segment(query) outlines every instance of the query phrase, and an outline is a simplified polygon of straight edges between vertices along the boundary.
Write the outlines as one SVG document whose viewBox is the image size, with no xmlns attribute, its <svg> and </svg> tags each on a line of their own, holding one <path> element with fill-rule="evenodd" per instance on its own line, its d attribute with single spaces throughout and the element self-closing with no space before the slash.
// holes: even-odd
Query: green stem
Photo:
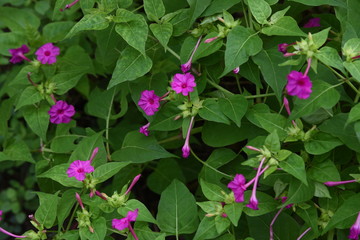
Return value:
<svg viewBox="0 0 360 240">
<path fill-rule="evenodd" d="M 327 67 L 336 75 L 341 79 L 345 80 L 347 78 L 345 77 L 332 68 L 331 66 L 325 65 Z"/>
<path fill-rule="evenodd" d="M 79 204 L 77 201 L 76 204 L 71 216 L 67 226 L 66 228 L 66 232 L 68 232 L 71 226 L 71 222 L 72 223 L 76 212 L 79 205 Z"/>
<path fill-rule="evenodd" d="M 214 87 L 219 90 L 225 93 L 230 95 L 234 95 L 233 93 L 224 88 L 212 81 L 208 79 L 207 78 L 207 82 Z"/>
<path fill-rule="evenodd" d="M 261 94 L 248 96 L 245 96 L 246 99 L 250 99 L 259 98 L 263 97 L 276 96 L 275 93 L 269 93 L 265 94 Z"/>
<path fill-rule="evenodd" d="M 354 100 L 354 103 L 357 103 L 359 100 L 360 96 L 359 91 L 360 93 L 360 88 L 359 86 L 358 92 Z"/>
<path fill-rule="evenodd" d="M 249 18 L 249 23 L 250 29 L 254 30 L 253 29 L 252 16 L 251 10 L 250 12 L 250 8 L 248 8 L 249 13 L 248 11 L 249 16 L 248 14 Z"/>
<path fill-rule="evenodd" d="M 133 10 L 132 11 L 132 12 L 136 12 L 138 10 L 143 8 L 144 6 L 145 5 L 140 5 L 140 6 Z"/>
<path fill-rule="evenodd" d="M 180 60 L 180 56 L 173 50 L 167 46 L 166 47 L 167 52 L 168 51 L 174 56 L 178 59 Z"/>
<path fill-rule="evenodd" d="M 257 96 L 260 95 L 260 89 L 258 85 L 256 85 L 256 94 Z M 257 97 L 255 101 L 257 103 L 261 103 L 261 97 Z"/>
<path fill-rule="evenodd" d="M 211 166 L 205 162 L 200 159 L 194 152 L 191 148 L 190 150 L 192 154 L 195 158 L 196 159 L 201 163 L 207 167 L 220 174 L 230 179 L 233 179 L 234 177 L 230 175 L 226 174 Z"/>
<path fill-rule="evenodd" d="M 334 236 L 334 229 L 333 229 L 329 231 L 328 230 L 327 239 L 328 240 L 333 240 Z"/>
<path fill-rule="evenodd" d="M 237 84 L 240 94 L 242 94 L 241 85 L 240 86 L 239 76 L 237 75 L 235 76 Z"/>
<path fill-rule="evenodd" d="M 346 79 L 344 81 L 357 93 L 355 94 L 360 94 L 360 93 L 356 87 L 352 84 L 350 80 Z"/>
<path fill-rule="evenodd" d="M 243 0 L 241 1 L 242 5 L 243 11 L 245 22 L 248 29 L 249 27 L 248 16 L 247 15 L 244 4 L 244 1 Z"/>
</svg>

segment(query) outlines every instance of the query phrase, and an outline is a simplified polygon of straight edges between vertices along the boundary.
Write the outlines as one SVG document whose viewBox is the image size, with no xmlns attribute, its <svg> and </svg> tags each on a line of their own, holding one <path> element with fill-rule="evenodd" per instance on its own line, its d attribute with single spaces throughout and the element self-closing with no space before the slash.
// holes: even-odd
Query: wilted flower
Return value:
<svg viewBox="0 0 360 240">
<path fill-rule="evenodd" d="M 288 75 L 287 77 L 288 81 L 286 87 L 287 93 L 292 96 L 296 96 L 300 98 L 301 99 L 305 99 L 309 98 L 312 91 L 311 89 L 312 87 L 312 83 L 307 75 L 300 73 L 302 72 L 295 71 L 291 71 Z"/>
<path fill-rule="evenodd" d="M 71 3 L 66 5 L 64 9 L 60 9 L 60 11 L 65 11 L 63 10 L 69 9 L 79 1 L 80 0 L 76 0 Z"/>
<path fill-rule="evenodd" d="M 155 94 L 154 90 L 144 90 L 141 94 L 141 96 L 138 102 L 139 107 L 144 110 L 145 114 L 149 115 L 154 115 L 160 106 L 160 97 Z"/>
<path fill-rule="evenodd" d="M 357 182 L 355 179 L 354 180 L 340 181 L 332 181 L 324 182 L 325 185 L 331 187 L 331 186 L 335 186 L 349 183 L 353 183 Z"/>
<path fill-rule="evenodd" d="M 290 45 L 286 43 L 280 43 L 282 44 L 278 44 L 278 51 L 284 54 L 288 53 L 287 52 L 287 47 Z"/>
<path fill-rule="evenodd" d="M 237 68 L 233 69 L 233 72 L 234 74 L 238 74 L 240 70 L 240 67 L 235 67 Z"/>
<path fill-rule="evenodd" d="M 174 91 L 179 94 L 180 93 L 186 96 L 195 89 L 193 88 L 196 87 L 195 78 L 191 73 L 186 73 L 184 74 L 175 74 L 171 83 L 171 86 Z"/>
<path fill-rule="evenodd" d="M 309 19 L 309 20 L 306 24 L 305 23 L 303 27 L 306 28 L 318 27 L 322 26 L 320 24 L 320 20 L 322 19 L 318 18 L 313 18 Z"/>
<path fill-rule="evenodd" d="M 200 44 L 202 37 L 201 35 L 198 39 L 198 40 L 193 50 L 189 59 L 186 63 L 181 65 L 181 69 L 183 73 L 184 73 L 188 72 L 191 68 L 192 62 L 193 57 Z"/>
<path fill-rule="evenodd" d="M 191 130 L 193 126 L 194 118 L 196 117 L 192 116 L 190 122 L 187 133 L 184 144 L 182 148 L 182 154 L 183 158 L 185 158 L 189 157 L 190 153 L 190 145 L 189 141 L 190 141 Z"/>
<path fill-rule="evenodd" d="M 60 48 L 56 46 L 55 46 L 51 43 L 46 43 L 38 49 L 35 53 L 36 56 L 37 54 L 37 60 L 41 62 L 43 64 L 52 64 L 56 62 L 57 61 L 56 56 L 58 56 L 60 53 Z"/>
<path fill-rule="evenodd" d="M 217 35 L 216 37 L 210 38 L 205 40 L 204 43 L 209 43 L 219 38 L 218 37 Z"/>
<path fill-rule="evenodd" d="M 145 125 L 140 127 L 139 132 L 145 135 L 145 136 L 149 136 L 149 132 L 148 128 L 150 125 L 150 123 L 148 123 Z"/>
<path fill-rule="evenodd" d="M 11 63 L 15 64 L 23 61 L 24 60 L 28 61 L 30 62 L 31 60 L 24 56 L 24 54 L 29 52 L 30 50 L 27 45 L 26 46 L 25 44 L 20 47 L 15 49 L 9 49 L 9 51 L 12 56 L 12 58 L 10 60 Z"/>
<path fill-rule="evenodd" d="M 60 100 L 61 101 L 58 101 L 52 106 L 48 112 L 48 113 L 50 116 L 50 122 L 56 124 L 64 123 L 68 123 L 71 121 L 71 117 L 75 114 L 75 111 L 74 106 L 70 105 L 64 101 Z"/>
<path fill-rule="evenodd" d="M 360 231 L 360 213 L 359 211 L 357 218 L 355 222 L 350 229 L 350 233 L 348 237 L 350 239 L 357 240 L 359 239 Z"/>
</svg>

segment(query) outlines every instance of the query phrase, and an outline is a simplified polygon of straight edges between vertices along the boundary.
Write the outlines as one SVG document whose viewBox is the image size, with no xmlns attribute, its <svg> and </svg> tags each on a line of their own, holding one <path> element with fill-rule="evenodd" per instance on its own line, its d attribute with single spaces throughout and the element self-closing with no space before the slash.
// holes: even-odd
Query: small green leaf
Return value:
<svg viewBox="0 0 360 240">
<path fill-rule="evenodd" d="M 173 32 L 173 27 L 171 23 L 166 22 L 164 23 L 156 24 L 158 23 L 150 24 L 150 26 L 149 26 L 151 30 L 154 35 L 164 47 L 165 48 L 166 48 L 171 36 Z"/>
<path fill-rule="evenodd" d="M 276 22 L 276 23 L 268 27 L 261 28 L 261 32 L 269 36 L 277 35 L 280 36 L 297 36 L 306 37 L 307 35 L 301 30 L 297 24 L 296 20 L 289 16 L 285 16 L 281 18 Z"/>
<path fill-rule="evenodd" d="M 32 130 L 36 134 L 41 138 L 46 141 L 46 135 L 49 123 L 49 119 L 50 119 L 48 112 L 49 110 L 49 106 L 45 104 L 41 104 L 40 106 L 36 106 L 32 105 L 26 106 L 21 109 L 23 112 L 24 117 L 27 123 Z"/>
<path fill-rule="evenodd" d="M 355 61 L 353 62 L 344 62 L 343 64 L 347 71 L 351 72 L 350 73 L 356 81 L 360 82 L 360 61 Z"/>
<path fill-rule="evenodd" d="M 270 5 L 264 0 L 249 0 L 247 1 L 251 12 L 254 17 L 258 23 L 263 24 L 267 23 L 267 20 L 269 16 L 270 16 L 272 11 Z"/>
<path fill-rule="evenodd" d="M 105 181 L 110 178 L 116 174 L 123 168 L 129 164 L 129 162 L 108 162 L 110 163 L 106 163 L 96 168 L 93 173 L 94 178 L 96 178 L 97 182 L 100 183 Z"/>
<path fill-rule="evenodd" d="M 243 203 L 239 203 L 233 202 L 235 203 L 227 204 L 224 206 L 224 210 L 227 215 L 227 216 L 234 226 L 236 227 L 238 226 L 238 222 L 241 216 L 244 205 Z"/>
<path fill-rule="evenodd" d="M 16 110 L 22 107 L 27 105 L 31 105 L 38 102 L 42 100 L 42 97 L 37 89 L 33 86 L 30 86 L 26 88 L 22 92 L 16 105 Z"/>
<path fill-rule="evenodd" d="M 57 207 L 59 199 L 59 197 L 53 194 L 49 194 L 40 192 L 36 192 L 36 193 L 39 197 L 40 202 L 40 206 L 39 207 L 35 213 L 35 217 L 39 223 L 43 224 L 46 228 L 51 228 L 54 224 L 56 219 L 57 213 Z"/>
<path fill-rule="evenodd" d="M 203 103 L 202 107 L 199 111 L 199 113 L 200 117 L 206 120 L 211 121 L 228 124 L 230 124 L 230 122 L 228 119 L 221 110 L 220 108 L 220 104 L 214 99 L 208 98 Z"/>
<path fill-rule="evenodd" d="M 330 30 L 330 28 L 327 28 L 317 33 L 313 34 L 312 33 L 312 38 L 315 46 L 317 47 L 315 48 L 319 48 L 327 41 L 329 32 Z"/>
<path fill-rule="evenodd" d="M 280 142 L 279 137 L 276 130 L 274 130 L 271 134 L 266 137 L 265 141 L 265 145 L 270 151 L 275 153 L 279 151 L 281 147 L 281 146 Z"/>
<path fill-rule="evenodd" d="M 165 8 L 163 3 L 162 0 L 144 0 L 144 6 L 145 12 L 147 15 L 148 19 L 152 21 L 156 21 L 162 17 L 165 13 Z"/>
<path fill-rule="evenodd" d="M 104 13 L 93 13 L 85 15 L 79 22 L 78 22 L 74 25 L 70 31 L 65 37 L 66 38 L 70 38 L 74 36 L 78 33 L 82 31 L 97 30 L 101 30 L 106 28 L 109 26 L 109 22 L 106 18 L 107 15 Z"/>
<path fill-rule="evenodd" d="M 227 98 L 221 98 L 219 99 L 219 103 L 221 111 L 239 127 L 241 126 L 241 120 L 242 118 L 245 114 L 247 110 L 248 104 L 247 100 L 242 96 L 240 95 L 232 95 L 234 96 L 230 96 Z"/>
<path fill-rule="evenodd" d="M 337 50 L 331 47 L 326 46 L 322 48 L 315 53 L 315 57 L 320 61 L 325 64 L 338 69 L 343 72 L 345 71 L 341 57 L 339 55 Z"/>
<path fill-rule="evenodd" d="M 320 155 L 329 152 L 336 147 L 341 145 L 343 144 L 338 138 L 334 137 L 329 134 L 321 132 L 320 132 L 315 135 L 308 141 L 304 143 L 305 150 L 309 153 L 315 155 Z"/>
<path fill-rule="evenodd" d="M 66 173 L 70 165 L 69 163 L 63 163 L 65 164 L 60 164 L 53 167 L 47 171 L 39 175 L 38 174 L 38 178 L 49 178 L 57 182 L 58 182 L 64 186 L 69 187 L 73 187 L 80 188 L 84 185 L 83 184 L 82 182 L 77 180 L 73 177 L 68 177 Z"/>
<path fill-rule="evenodd" d="M 285 160 L 279 162 L 279 167 L 280 167 L 286 172 L 298 179 L 307 186 L 308 185 L 306 172 L 305 170 L 305 166 L 303 158 L 298 155 L 293 153 Z"/>
<path fill-rule="evenodd" d="M 200 185 L 203 193 L 208 200 L 215 201 L 223 202 L 224 200 L 224 195 L 221 193 L 225 191 L 222 188 L 215 184 L 205 182 L 204 180 L 200 179 Z"/>
<path fill-rule="evenodd" d="M 194 240 L 213 239 L 218 236 L 220 235 L 217 231 L 214 217 L 206 217 L 205 215 L 201 221 L 198 227 L 195 235 L 193 239 Z"/>
<path fill-rule="evenodd" d="M 316 197 L 323 198 L 331 198 L 328 188 L 322 183 L 316 182 L 314 182 L 315 188 L 314 196 Z"/>
</svg>

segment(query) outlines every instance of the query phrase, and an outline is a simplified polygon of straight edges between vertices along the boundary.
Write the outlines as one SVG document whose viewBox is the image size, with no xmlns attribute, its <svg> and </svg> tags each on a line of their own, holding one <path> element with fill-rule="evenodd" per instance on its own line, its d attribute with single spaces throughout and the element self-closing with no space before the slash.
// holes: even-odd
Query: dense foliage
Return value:
<svg viewBox="0 0 360 240">
<path fill-rule="evenodd" d="M 82 0 L 0 0 L 0 227 L 0 239 L 6 239 L 7 235 L 24 239 L 91 240 L 113 239 L 146 240 L 185 239 L 204 240 L 273 239 L 358 239 L 360 232 L 359 154 L 360 150 L 360 0 Z"/>
</svg>

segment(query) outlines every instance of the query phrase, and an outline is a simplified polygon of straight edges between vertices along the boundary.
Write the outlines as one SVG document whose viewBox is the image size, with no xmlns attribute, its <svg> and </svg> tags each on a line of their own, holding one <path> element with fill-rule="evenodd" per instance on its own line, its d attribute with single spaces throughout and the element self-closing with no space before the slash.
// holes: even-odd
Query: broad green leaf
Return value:
<svg viewBox="0 0 360 240">
<path fill-rule="evenodd" d="M 273 211 L 278 207 L 278 202 L 275 201 L 273 197 L 269 195 L 259 191 L 257 191 L 256 195 L 259 203 L 258 206 L 259 209 L 258 210 L 254 210 L 250 208 L 247 207 L 243 208 L 243 212 L 244 212 L 249 216 L 260 216 Z M 245 201 L 247 204 L 247 202 L 250 198 L 251 194 L 251 190 L 247 190 L 249 191 L 245 191 Z"/>
<path fill-rule="evenodd" d="M 317 33 L 313 34 L 312 33 L 312 38 L 315 46 L 317 47 L 315 48 L 319 48 L 327 41 L 329 32 L 330 30 L 330 28 L 327 28 Z"/>
<path fill-rule="evenodd" d="M 171 23 L 166 22 L 164 23 L 159 23 L 161 24 L 154 23 L 149 26 L 151 30 L 154 35 L 164 47 L 165 48 L 166 48 L 171 36 L 173 32 L 173 27 Z"/>
<path fill-rule="evenodd" d="M 129 211 L 134 211 L 135 209 L 139 209 L 138 213 L 138 217 L 136 219 L 137 221 L 141 221 L 153 223 L 157 223 L 153 216 L 152 216 L 150 212 L 143 203 L 135 199 L 129 199 L 131 200 L 127 201 L 125 206 L 118 209 L 119 214 L 120 214 L 125 217 Z"/>
<path fill-rule="evenodd" d="M 152 66 L 152 62 L 150 58 L 141 54 L 137 51 L 130 47 L 125 48 L 117 62 L 111 79 L 109 83 L 108 88 L 109 89 L 123 82 L 127 81 L 131 81 L 136 79 L 144 75 L 149 72 Z"/>
<path fill-rule="evenodd" d="M 317 6 L 326 5 L 337 6 L 344 7 L 346 6 L 344 2 L 340 0 L 290 0 L 290 1 L 302 3 L 302 4 L 310 6 Z"/>
<path fill-rule="evenodd" d="M 315 135 L 308 141 L 304 143 L 305 150 L 309 153 L 315 155 L 320 155 L 329 152 L 336 147 L 341 145 L 343 144 L 339 139 L 334 137 L 329 134 L 321 132 L 320 132 Z"/>
<path fill-rule="evenodd" d="M 334 163 L 330 160 L 324 160 L 326 161 L 319 162 L 315 162 L 313 163 L 308 171 L 308 176 L 312 179 L 321 183 L 329 181 L 341 181 L 340 175 Z"/>
<path fill-rule="evenodd" d="M 82 76 L 82 74 L 78 73 L 67 73 L 63 72 L 65 73 L 59 73 L 52 77 L 50 81 L 55 84 L 55 93 L 59 94 L 64 94 L 77 85 L 79 81 Z"/>
<path fill-rule="evenodd" d="M 70 21 L 61 21 L 57 22 L 51 22 L 45 25 L 43 29 L 43 36 L 46 40 L 46 42 L 57 42 L 63 40 L 68 32 L 71 30 L 74 25 L 74 22 Z"/>
<path fill-rule="evenodd" d="M 314 182 L 315 189 L 314 196 L 320 198 L 331 198 L 328 188 L 322 183 L 316 182 Z"/>
<path fill-rule="evenodd" d="M 27 8 L 20 9 L 9 7 L 0 7 L 0 22 L 2 23 L 2 27 L 6 26 L 8 28 L 13 32 L 19 32 L 36 31 L 40 25 L 40 19 L 35 15 L 31 9 Z"/>
<path fill-rule="evenodd" d="M 49 178 L 57 182 L 58 182 L 64 186 L 69 187 L 83 188 L 83 184 L 82 182 L 77 180 L 73 177 L 68 177 L 66 173 L 70 165 L 69 163 L 63 163 L 65 164 L 60 164 L 53 167 L 47 171 L 39 175 L 38 174 L 38 178 Z"/>
<path fill-rule="evenodd" d="M 1 32 L 0 35 L 0 54 L 7 56 L 11 56 L 9 49 L 12 49 L 20 47 L 19 43 L 23 41 L 24 37 L 24 34 L 19 32 Z"/>
<path fill-rule="evenodd" d="M 229 219 L 222 216 L 215 216 L 215 227 L 217 231 L 218 234 L 222 234 L 224 231 L 230 227 L 230 223 L 231 223 Z"/>
<path fill-rule="evenodd" d="M 238 225 L 238 222 L 241 216 L 244 205 L 243 203 L 239 203 L 233 202 L 235 203 L 227 204 L 224 206 L 224 210 L 227 215 L 227 216 L 232 223 L 235 227 Z"/>
<path fill-rule="evenodd" d="M 224 196 L 222 193 L 224 190 L 219 186 L 215 184 L 209 183 L 205 181 L 202 179 L 200 179 L 200 185 L 203 193 L 208 200 L 222 202 L 224 201 Z"/>
<path fill-rule="evenodd" d="M 74 189 L 67 189 L 62 195 L 58 202 L 57 214 L 58 224 L 60 226 L 62 226 L 65 220 L 70 214 L 73 207 L 76 201 L 75 193 L 78 192 Z"/>
<path fill-rule="evenodd" d="M 220 0 L 213 0 L 210 6 L 209 5 L 203 13 L 202 16 L 210 16 L 215 14 L 216 13 L 221 13 L 224 11 L 222 10 L 227 10 L 234 5 L 239 3 L 238 0 L 230 0 L 226 1 Z"/>
<path fill-rule="evenodd" d="M 286 76 L 290 73 L 290 66 L 279 66 L 284 60 L 283 56 L 275 49 L 271 49 L 269 50 L 263 50 L 258 54 L 252 58 L 254 62 L 258 65 L 261 72 L 267 84 L 272 88 L 276 95 L 279 101 L 281 101 L 282 92 L 287 82 Z"/>
<path fill-rule="evenodd" d="M 73 142 L 78 139 L 85 136 L 83 136 L 69 133 L 70 128 L 75 127 L 76 123 L 75 122 L 71 122 L 67 124 L 61 124 L 57 125 L 56 130 L 56 135 L 51 141 L 51 150 L 55 152 L 56 153 L 67 153 L 71 152 L 75 149 L 77 145 Z"/>
<path fill-rule="evenodd" d="M 219 99 L 219 103 L 221 111 L 239 127 L 241 126 L 241 120 L 242 118 L 245 114 L 247 110 L 248 104 L 247 100 L 242 96 L 240 95 L 232 95 L 234 96 L 230 96 L 227 98 L 221 98 Z"/>
<path fill-rule="evenodd" d="M 351 108 L 346 124 L 347 124 L 360 120 L 360 103 L 357 104 Z"/>
<path fill-rule="evenodd" d="M 237 26 L 231 30 L 227 37 L 227 40 L 225 54 L 225 68 L 222 74 L 222 76 L 226 74 L 242 64 L 248 61 L 249 56 L 253 56 L 260 52 L 263 45 L 262 41 L 256 32 L 241 26 Z"/>
<path fill-rule="evenodd" d="M 249 0 L 247 1 L 251 12 L 254 17 L 258 23 L 263 24 L 267 23 L 267 20 L 271 14 L 272 11 L 270 5 L 264 0 Z"/>
<path fill-rule="evenodd" d="M 97 30 L 101 30 L 106 28 L 109 26 L 109 22 L 106 18 L 107 15 L 104 13 L 95 13 L 97 12 L 85 15 L 84 16 L 79 22 L 78 22 L 74 25 L 70 31 L 65 37 L 66 38 L 70 38 L 74 36 L 78 33 L 82 31 Z"/>
<path fill-rule="evenodd" d="M 301 30 L 297 24 L 296 20 L 289 16 L 285 16 L 281 18 L 280 18 L 276 23 L 268 27 L 261 28 L 261 32 L 269 36 L 277 35 L 280 36 L 297 36 L 306 37 L 307 35 Z"/>
<path fill-rule="evenodd" d="M 340 56 L 339 55 L 337 50 L 331 47 L 326 46 L 322 48 L 315 53 L 315 57 L 319 60 L 326 65 L 336 68 L 343 72 L 344 72 L 344 67 Z"/>
<path fill-rule="evenodd" d="M 275 130 L 267 136 L 264 143 L 267 148 L 272 152 L 276 153 L 280 151 L 281 147 L 280 140 L 279 142 L 279 137 L 276 130 Z"/>
<path fill-rule="evenodd" d="M 35 217 L 39 223 L 43 224 L 46 228 L 51 228 L 54 224 L 56 219 L 57 213 L 57 207 L 59 199 L 59 197 L 53 194 L 49 194 L 40 192 L 35 192 L 38 196 L 40 201 L 40 205 L 36 212 L 35 213 Z"/>
<path fill-rule="evenodd" d="M 282 205 L 287 205 L 295 203 L 300 203 L 305 202 L 309 200 L 313 197 L 315 189 L 315 188 L 314 184 L 310 181 L 309 180 L 308 185 L 306 185 L 302 182 L 296 179 L 297 178 L 292 178 L 290 185 L 288 194 L 288 198 L 285 204 Z"/>
<path fill-rule="evenodd" d="M 353 62 L 344 62 L 343 64 L 347 71 L 351 72 L 350 73 L 356 81 L 360 82 L 360 61 L 355 61 Z"/>
<path fill-rule="evenodd" d="M 318 215 L 317 210 L 314 206 L 310 206 L 312 207 L 306 209 L 300 208 L 297 209 L 296 212 L 309 226 L 311 226 L 313 231 L 315 231 L 315 235 L 319 233 L 318 228 Z"/>
<path fill-rule="evenodd" d="M 99 118 L 105 119 L 109 118 L 111 114 L 114 98 L 117 92 L 116 93 L 116 88 L 113 88 L 109 90 L 101 91 L 100 89 L 96 88 L 91 92 L 87 105 L 86 106 L 86 107 L 88 114 Z M 99 104 L 101 101 L 101 105 Z"/>
<path fill-rule="evenodd" d="M 29 148 L 23 140 L 19 139 L 18 139 L 13 142 L 5 146 L 5 148 L 2 153 L 1 151 L 0 154 L 0 162 L 3 161 L 22 161 L 26 162 L 35 163 L 35 162 L 30 152 Z"/>
<path fill-rule="evenodd" d="M 247 116 L 250 121 L 259 127 L 264 129 L 265 130 L 270 133 L 276 130 L 278 134 L 280 139 L 284 139 L 285 138 L 287 134 L 286 130 L 287 126 L 287 121 L 285 117 L 284 116 L 272 113 L 260 113 L 252 112 L 254 113 L 250 113 Z"/>
<path fill-rule="evenodd" d="M 32 105 L 26 106 L 21 109 L 23 113 L 25 119 L 28 125 L 34 133 L 38 135 L 41 138 L 46 141 L 46 135 L 49 123 L 49 117 L 50 119 L 48 112 L 50 107 L 46 104 L 41 104 L 40 106 L 36 106 Z"/>
<path fill-rule="evenodd" d="M 216 231 L 215 217 L 206 217 L 205 215 L 201 221 L 198 227 L 195 235 L 193 239 L 194 240 L 213 239 L 218 236 L 221 235 Z"/>
<path fill-rule="evenodd" d="M 181 35 L 189 29 L 190 22 L 191 18 L 191 13 L 190 9 L 180 9 L 174 13 L 170 13 L 171 15 L 175 14 L 174 15 L 171 19 L 170 22 L 173 26 L 173 36 L 179 36 Z M 165 15 L 163 18 L 164 18 L 167 16 Z"/>
<path fill-rule="evenodd" d="M 121 149 L 117 151 L 112 154 L 112 159 L 119 161 L 128 161 L 134 163 L 141 163 L 151 161 L 157 159 L 172 157 L 176 157 L 176 156 L 168 152 L 161 146 L 157 143 L 156 139 L 152 136 L 145 136 L 137 131 L 132 131 L 126 135 Z"/>
<path fill-rule="evenodd" d="M 106 220 L 104 217 L 100 217 L 92 221 L 91 226 L 93 227 L 94 231 L 94 233 L 90 232 L 88 227 L 81 227 L 79 230 L 80 238 L 83 240 L 101 240 L 105 239 L 106 233 L 107 231 Z"/>
<path fill-rule="evenodd" d="M 190 15 L 189 28 L 194 23 L 197 18 L 201 16 L 201 15 L 205 10 L 211 3 L 211 0 L 204 0 L 200 1 L 196 0 L 187 0 L 190 6 L 189 15 Z"/>
<path fill-rule="evenodd" d="M 332 107 L 337 104 L 341 96 L 335 88 L 339 85 L 331 85 L 325 82 L 318 80 L 313 82 L 312 92 L 309 98 L 305 99 L 294 99 L 294 108 L 290 116 L 290 120 L 296 119 L 301 117 L 312 113 L 321 108 L 328 109 Z"/>
<path fill-rule="evenodd" d="M 144 240 L 165 240 L 166 233 L 153 232 L 149 227 L 149 224 L 144 222 L 135 222 L 134 229 L 134 230 L 137 235 L 139 239 Z M 134 240 L 134 238 L 130 235 L 128 238 L 128 240 Z"/>
<path fill-rule="evenodd" d="M 75 74 L 76 75 L 84 76 L 82 75 L 89 73 L 94 74 L 95 70 L 93 65 L 92 60 L 87 52 L 83 48 L 78 45 L 74 45 L 76 46 L 69 47 L 66 51 L 65 55 L 61 58 L 60 58 L 58 62 L 60 66 L 60 70 L 59 72 L 60 74 L 65 73 L 72 74 L 75 79 Z M 58 88 L 62 91 L 64 91 L 65 85 L 69 90 L 69 86 L 73 86 L 72 87 L 76 85 L 76 83 L 65 83 L 57 82 L 57 84 L 59 84 Z M 64 84 L 64 87 L 60 85 Z M 73 81 L 74 79 L 70 79 Z"/>
<path fill-rule="evenodd" d="M 181 126 L 183 121 L 182 118 L 180 119 L 175 120 L 177 116 L 181 115 L 181 111 L 177 108 L 177 104 L 170 102 L 160 108 L 160 110 L 155 116 L 154 120 L 152 121 L 151 122 L 150 126 L 150 130 L 165 131 L 169 131 L 179 129 Z"/>
<path fill-rule="evenodd" d="M 214 99 L 209 98 L 204 101 L 202 107 L 199 111 L 199 116 L 204 119 L 210 121 L 218 122 L 221 123 L 230 124 L 230 122 L 226 116 L 221 110 L 219 102 L 218 102 Z"/>
<path fill-rule="evenodd" d="M 144 6 L 145 12 L 149 20 L 154 21 L 158 21 L 165 13 L 165 7 L 162 0 L 144 0 Z"/>
<path fill-rule="evenodd" d="M 179 181 L 175 179 L 162 193 L 160 199 L 158 207 L 157 219 L 159 228 L 163 231 L 169 233 L 179 236 L 179 234 L 183 234 L 192 233 L 197 229 L 198 221 L 197 212 L 197 208 L 194 196 L 190 192 L 184 184 Z"/>
<path fill-rule="evenodd" d="M 255 84 L 255 85 L 261 89 L 263 88 L 262 85 L 260 78 L 260 71 L 258 66 L 250 59 L 248 61 L 242 65 L 241 66 L 240 72 L 239 74 L 244 77 L 248 80 Z"/>
<path fill-rule="evenodd" d="M 358 194 L 352 196 L 345 200 L 343 204 L 336 211 L 326 227 L 323 232 L 326 232 L 334 227 L 342 229 L 349 228 L 355 221 L 359 211 L 360 211 L 360 205 L 358 204 L 360 201 L 360 193 L 356 193 Z"/>
<path fill-rule="evenodd" d="M 131 46 L 137 50 L 145 57 L 145 44 L 147 39 L 148 33 L 148 26 L 143 16 L 139 14 L 135 14 L 127 10 L 123 9 L 118 9 L 115 22 L 117 23 L 115 27 L 115 31 Z"/>
<path fill-rule="evenodd" d="M 279 167 L 280 167 L 286 172 L 298 179 L 307 186 L 308 185 L 306 172 L 305 170 L 305 166 L 303 158 L 298 155 L 293 153 L 285 160 L 279 162 Z"/>
<path fill-rule="evenodd" d="M 100 183 L 105 181 L 110 178 L 116 174 L 123 168 L 129 164 L 129 162 L 108 162 L 110 163 L 106 163 L 96 168 L 93 173 L 94 178 L 96 178 L 97 182 Z"/>
</svg>

